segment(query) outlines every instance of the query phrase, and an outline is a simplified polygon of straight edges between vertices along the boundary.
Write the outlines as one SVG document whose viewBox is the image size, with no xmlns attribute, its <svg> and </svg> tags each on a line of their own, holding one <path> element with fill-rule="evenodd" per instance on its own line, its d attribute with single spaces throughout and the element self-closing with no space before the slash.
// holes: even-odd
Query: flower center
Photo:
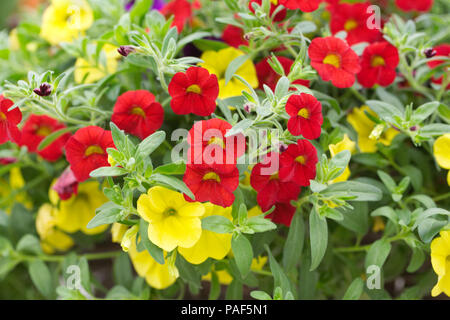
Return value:
<svg viewBox="0 0 450 320">
<path fill-rule="evenodd" d="M 201 89 L 197 84 L 192 84 L 194 85 L 191 85 L 186 89 L 186 93 L 192 93 L 201 94 L 202 90 Z"/>
<path fill-rule="evenodd" d="M 223 139 L 222 139 L 218 137 L 213 137 L 208 141 L 208 145 L 212 144 L 219 145 L 222 149 L 226 147 L 225 146 Z"/>
<path fill-rule="evenodd" d="M 310 114 L 309 113 L 308 109 L 306 108 L 301 108 L 298 112 L 298 116 L 302 117 L 306 119 L 309 119 Z"/>
<path fill-rule="evenodd" d="M 341 67 L 340 66 L 340 59 L 338 55 L 334 54 L 328 54 L 323 61 L 324 64 L 328 64 L 333 66 L 337 68 Z"/>
<path fill-rule="evenodd" d="M 140 116 L 144 118 L 146 117 L 146 115 L 144 111 L 141 107 L 136 106 L 131 109 L 131 114 Z"/>
<path fill-rule="evenodd" d="M 299 156 L 295 158 L 295 161 L 303 165 L 306 163 L 306 158 L 303 156 Z"/>
<path fill-rule="evenodd" d="M 377 55 L 373 57 L 371 61 L 371 66 L 374 67 L 384 66 L 385 65 L 385 61 L 383 57 Z"/>
<path fill-rule="evenodd" d="M 93 154 L 104 154 L 104 153 L 103 149 L 99 146 L 95 145 L 92 145 L 87 148 L 85 152 L 85 156 L 89 156 Z"/>
<path fill-rule="evenodd" d="M 344 28 L 346 31 L 350 31 L 353 30 L 358 27 L 358 25 L 357 21 L 353 19 L 348 19 L 350 20 L 347 20 L 344 26 Z"/>
<path fill-rule="evenodd" d="M 177 211 L 175 209 L 171 208 L 167 208 L 163 213 L 164 216 L 169 217 L 167 216 L 172 216 L 177 214 Z"/>
<path fill-rule="evenodd" d="M 219 176 L 214 172 L 210 172 L 208 173 L 203 176 L 203 180 L 215 180 L 215 181 L 220 183 L 220 181 L 221 181 Z"/>
<path fill-rule="evenodd" d="M 279 180 L 279 175 L 277 171 L 276 173 L 271 175 L 269 179 L 270 180 Z"/>
<path fill-rule="evenodd" d="M 52 131 L 50 127 L 46 126 L 41 126 L 37 128 L 36 133 L 39 136 L 44 136 L 44 137 L 49 135 Z"/>
<path fill-rule="evenodd" d="M 6 120 L 7 119 L 5 114 L 4 113 L 0 111 L 0 120 Z"/>
</svg>

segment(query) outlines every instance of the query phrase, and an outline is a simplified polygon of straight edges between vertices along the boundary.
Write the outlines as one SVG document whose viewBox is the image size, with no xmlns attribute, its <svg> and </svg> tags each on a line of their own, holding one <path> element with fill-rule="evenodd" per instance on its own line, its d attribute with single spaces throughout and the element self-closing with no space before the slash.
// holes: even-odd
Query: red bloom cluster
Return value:
<svg viewBox="0 0 450 320">
<path fill-rule="evenodd" d="M 321 126 L 323 122 L 322 109 L 322 105 L 314 96 L 304 93 L 300 93 L 302 94 L 290 96 L 286 104 L 286 111 L 291 117 L 288 122 L 288 129 L 291 134 L 295 136 L 301 135 L 307 139 L 317 139 L 321 133 Z"/>
<path fill-rule="evenodd" d="M 248 41 L 244 38 L 244 33 L 242 29 L 236 26 L 232 25 L 227 25 L 224 29 L 222 35 L 222 39 L 229 45 L 233 47 L 237 48 L 242 45 L 246 46 L 248 45 Z"/>
<path fill-rule="evenodd" d="M 68 141 L 65 146 L 66 150 L 66 157 L 78 182 L 82 182 L 86 180 L 90 177 L 89 174 L 94 170 L 101 167 L 109 166 L 108 160 L 108 155 L 106 151 L 109 148 L 115 148 L 111 132 L 96 126 L 89 126 L 78 130 Z"/>
<path fill-rule="evenodd" d="M 31 115 L 27 120 L 22 130 L 21 142 L 18 144 L 26 146 L 30 152 L 36 152 L 43 158 L 48 161 L 57 161 L 62 155 L 64 146 L 71 135 L 69 132 L 62 135 L 42 150 L 38 151 L 39 144 L 50 134 L 59 130 L 66 128 L 64 124 L 50 117 L 43 115 Z"/>
<path fill-rule="evenodd" d="M 308 49 L 308 54 L 311 60 L 311 65 L 319 74 L 324 81 L 331 81 L 333 85 L 339 88 L 344 88 L 351 87 L 355 81 L 355 75 L 360 72 L 361 68 L 358 56 L 345 41 L 335 37 L 326 37 L 324 38 L 315 38 L 311 43 Z"/>
<path fill-rule="evenodd" d="M 195 196 L 195 200 L 200 202 L 209 201 L 214 204 L 225 207 L 231 206 L 234 201 L 235 197 L 233 193 L 239 185 L 239 173 L 236 164 L 236 159 L 245 153 L 245 138 L 242 134 L 229 137 L 225 137 L 226 133 L 230 130 L 232 126 L 224 120 L 218 119 L 211 119 L 195 123 L 190 131 L 187 139 L 189 144 L 187 167 L 183 180 Z M 185 194 L 186 200 L 190 200 Z"/>
<path fill-rule="evenodd" d="M 274 91 L 277 83 L 280 77 L 272 68 L 268 62 L 268 60 L 271 58 L 267 57 L 255 65 L 259 83 L 259 87 L 262 91 L 264 84 L 270 87 Z M 290 73 L 292 65 L 293 65 L 294 61 L 288 58 L 281 56 L 275 57 L 280 63 L 286 75 Z M 309 87 L 310 82 L 307 80 L 298 79 L 292 83 L 297 84 Z"/>
<path fill-rule="evenodd" d="M 22 114 L 19 108 L 15 108 L 9 111 L 9 109 L 15 104 L 11 100 L 4 98 L 3 95 L 0 95 L 0 145 L 8 141 L 11 141 L 16 143 L 20 141 L 21 134 L 17 126 L 21 122 L 22 118 Z"/>
<path fill-rule="evenodd" d="M 294 10 L 298 9 L 304 12 L 312 12 L 318 9 L 319 6 L 322 1 L 323 0 L 279 0 L 279 4 L 283 5 L 284 6 L 288 9 Z"/>
<path fill-rule="evenodd" d="M 333 5 L 330 5 L 329 8 L 331 15 L 330 28 L 332 33 L 335 34 L 341 31 L 346 31 L 348 35 L 346 39 L 349 45 L 361 42 L 369 42 L 369 43 L 382 39 L 382 34 L 380 31 L 381 26 L 374 28 L 367 23 L 370 22 L 372 14 L 368 9 L 371 5 L 370 1 L 363 3 L 357 3 L 353 4 L 345 3 Z"/>
<path fill-rule="evenodd" d="M 168 87 L 169 93 L 172 98 L 170 105 L 175 114 L 184 115 L 191 113 L 201 116 L 208 116 L 212 114 L 216 107 L 216 102 L 219 92 L 219 86 L 217 76 L 209 73 L 206 69 L 199 67 L 191 67 L 185 72 L 179 72 L 174 75 Z"/>
<path fill-rule="evenodd" d="M 397 48 L 387 42 L 377 42 L 366 47 L 361 58 L 361 70 L 358 76 L 358 81 L 363 87 L 370 88 L 377 84 L 384 86 L 388 86 L 393 83 L 396 77 L 396 68 L 399 63 L 399 56 Z"/>
<path fill-rule="evenodd" d="M 174 19 L 171 25 L 176 27 L 180 34 L 187 22 L 191 20 L 192 16 L 192 12 L 194 8 L 198 7 L 199 3 L 195 0 L 193 4 L 186 0 L 172 0 L 165 5 L 160 11 L 167 19 L 173 15 Z"/>
<path fill-rule="evenodd" d="M 407 12 L 411 11 L 415 11 L 426 12 L 430 10 L 433 4 L 434 0 L 396 0 L 395 2 L 398 8 L 402 10 Z"/>
<path fill-rule="evenodd" d="M 153 94 L 145 90 L 139 90 L 135 91 L 129 91 L 119 96 L 113 110 L 113 114 L 111 120 L 113 122 L 121 129 L 129 133 L 137 136 L 141 139 L 144 139 L 160 128 L 163 122 L 164 116 L 164 111 L 160 103 L 156 102 Z"/>
<path fill-rule="evenodd" d="M 286 151 L 282 152 L 280 156 L 278 153 L 269 153 L 263 161 L 255 166 L 251 173 L 250 182 L 253 188 L 258 192 L 257 197 L 257 201 L 263 212 L 268 211 L 273 205 L 276 209 L 266 217 L 277 223 L 281 223 L 290 226 L 291 221 L 296 209 L 289 202 L 297 199 L 302 186 L 309 186 L 310 180 L 315 178 L 316 174 L 316 165 L 318 161 L 317 151 L 309 141 L 300 139 L 297 143 L 289 145 Z"/>
</svg>

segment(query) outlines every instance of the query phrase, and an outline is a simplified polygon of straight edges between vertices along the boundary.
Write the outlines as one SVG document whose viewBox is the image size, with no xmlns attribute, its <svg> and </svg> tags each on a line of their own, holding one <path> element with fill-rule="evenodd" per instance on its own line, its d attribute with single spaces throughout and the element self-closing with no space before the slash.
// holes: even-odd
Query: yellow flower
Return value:
<svg viewBox="0 0 450 320">
<path fill-rule="evenodd" d="M 75 63 L 75 67 L 74 76 L 76 82 L 79 83 L 83 82 L 87 84 L 93 83 L 103 78 L 109 74 L 113 73 L 117 70 L 119 54 L 114 46 L 106 43 L 103 47 L 102 52 L 105 58 L 105 64 L 99 63 L 95 61 L 89 61 L 82 58 L 78 58 Z"/>
<path fill-rule="evenodd" d="M 202 233 L 200 217 L 205 213 L 205 209 L 202 203 L 192 203 L 185 200 L 182 194 L 163 187 L 156 186 L 149 189 L 147 194 L 141 195 L 137 203 L 137 210 L 143 219 L 149 223 L 148 232 L 149 239 L 156 245 L 169 252 L 173 250 L 177 247 L 188 248 L 192 247 L 200 238 Z"/>
<path fill-rule="evenodd" d="M 349 138 L 347 134 L 345 134 L 343 140 L 336 144 L 329 145 L 329 149 L 332 157 L 337 156 L 335 155 L 345 150 L 351 151 L 352 155 L 356 150 L 355 146 L 356 144 Z M 340 176 L 330 182 L 333 183 L 337 182 L 346 181 L 349 177 L 351 172 L 350 171 L 348 165 Z"/>
<path fill-rule="evenodd" d="M 432 296 L 435 297 L 439 295 L 443 292 L 450 297 L 450 231 L 441 231 L 440 236 L 434 239 L 431 244 L 431 262 L 434 270 L 438 276 L 438 282 L 432 290 Z"/>
<path fill-rule="evenodd" d="M 229 252 L 231 248 L 231 234 L 220 234 L 206 230 L 202 230 L 201 237 L 192 248 L 178 248 L 179 253 L 189 262 L 193 264 L 198 264 L 202 263 L 209 258 L 220 260 L 224 258 Z M 202 218 L 213 215 L 219 215 L 227 218 L 232 222 L 231 207 L 225 208 L 208 203 L 204 203 L 205 213 Z"/>
<path fill-rule="evenodd" d="M 48 203 L 41 206 L 38 212 L 36 219 L 36 228 L 41 240 L 41 246 L 44 252 L 48 254 L 52 254 L 56 251 L 65 251 L 72 247 L 74 243 L 71 237 L 56 228 L 56 221 L 57 209 Z"/>
<path fill-rule="evenodd" d="M 260 215 L 263 214 L 261 208 L 259 206 L 255 206 L 249 210 L 247 214 L 248 218 L 255 217 Z"/>
<path fill-rule="evenodd" d="M 86 0 L 52 0 L 50 6 L 44 11 L 41 29 L 41 37 L 48 41 L 51 45 L 56 45 L 62 42 L 70 42 L 72 41 L 81 35 L 93 24 L 94 18 L 93 11 Z"/>
<path fill-rule="evenodd" d="M 226 285 L 228 285 L 232 282 L 233 278 L 228 272 L 227 270 L 216 270 L 216 273 L 218 277 L 219 283 Z M 264 266 L 267 262 L 267 257 L 261 257 L 261 256 L 257 258 L 252 259 L 251 270 L 255 271 L 259 271 L 263 269 Z M 202 277 L 202 280 L 209 281 L 211 281 L 211 277 L 212 277 L 211 273 L 209 273 Z"/>
<path fill-rule="evenodd" d="M 112 237 L 112 241 L 116 243 L 121 243 L 122 239 L 128 228 L 126 225 L 119 223 L 115 222 L 117 223 L 113 223 L 111 230 Z"/>
<path fill-rule="evenodd" d="M 371 116 L 376 117 L 376 114 L 367 106 L 363 106 L 360 108 L 354 108 L 351 113 L 347 115 L 347 120 L 353 127 L 358 134 L 358 146 L 361 152 L 367 152 L 369 153 L 378 151 L 376 145 L 378 141 L 387 146 L 391 144 L 392 141 L 399 132 L 393 128 L 389 128 L 385 130 L 378 139 L 371 137 L 372 131 L 375 129 L 376 125 L 370 118 L 368 118 L 364 111 L 368 112 Z"/>
<path fill-rule="evenodd" d="M 237 78 L 232 78 L 225 86 L 225 73 L 229 64 L 236 58 L 244 54 L 243 52 L 233 47 L 229 47 L 218 51 L 205 51 L 200 58 L 205 62 L 198 65 L 205 68 L 211 73 L 217 76 L 219 83 L 219 98 L 222 99 L 235 96 L 240 96 L 242 91 L 248 91 L 248 88 L 241 82 Z M 235 73 L 243 78 L 254 88 L 258 87 L 258 80 L 255 67 L 252 61 L 247 59 Z"/>
<path fill-rule="evenodd" d="M 434 144 L 433 151 L 434 155 L 439 166 L 445 169 L 449 170 L 450 168 L 450 134 L 444 134 L 444 135 L 440 137 L 436 140 Z M 450 170 L 447 175 L 447 182 L 450 187 Z"/>
<path fill-rule="evenodd" d="M 9 181 L 4 180 L 0 178 L 0 208 L 3 208 L 9 215 L 15 203 L 21 203 L 28 209 L 32 209 L 32 204 L 26 192 L 18 192 L 25 187 L 25 181 L 22 175 L 21 171 L 19 167 L 12 167 L 9 173 Z"/>
<path fill-rule="evenodd" d="M 18 36 L 18 32 L 16 28 L 15 28 L 10 31 L 8 39 L 9 47 L 10 50 L 12 51 L 16 51 L 20 49 L 20 45 Z"/>
<path fill-rule="evenodd" d="M 63 200 L 59 202 L 59 209 L 56 215 L 56 225 L 62 230 L 69 233 L 80 231 L 86 234 L 91 235 L 100 233 L 106 230 L 108 226 L 106 225 L 102 225 L 88 230 L 87 225 L 91 219 L 95 216 L 96 209 L 108 201 L 108 200 L 101 190 L 99 190 L 99 183 L 96 181 L 89 181 L 79 185 L 78 190 L 78 194 L 73 196 L 67 200 Z M 55 196 L 50 197 L 53 203 Z M 52 194 L 53 190 L 49 192 Z"/>
<path fill-rule="evenodd" d="M 133 265 L 138 275 L 145 278 L 147 283 L 152 287 L 159 289 L 164 289 L 168 287 L 174 283 L 179 276 L 178 271 L 175 267 L 173 270 L 175 272 L 170 272 L 169 267 L 168 260 L 162 265 L 155 261 L 151 256 L 147 250 L 140 251 L 139 253 L 136 247 L 136 236 L 131 242 L 130 247 L 128 252 L 130 256 Z"/>
<path fill-rule="evenodd" d="M 385 224 L 383 220 L 380 216 L 376 216 L 375 218 L 374 216 L 374 221 L 373 226 L 372 228 L 373 232 L 377 232 L 382 231 L 385 229 Z"/>
</svg>

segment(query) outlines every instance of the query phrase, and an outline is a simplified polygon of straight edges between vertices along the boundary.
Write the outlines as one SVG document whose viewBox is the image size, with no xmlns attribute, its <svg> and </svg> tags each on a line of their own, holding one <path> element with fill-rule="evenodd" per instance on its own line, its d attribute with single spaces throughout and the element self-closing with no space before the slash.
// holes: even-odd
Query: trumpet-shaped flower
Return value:
<svg viewBox="0 0 450 320">
<path fill-rule="evenodd" d="M 56 214 L 56 226 L 65 232 L 72 233 L 79 231 L 89 235 L 92 235 L 100 233 L 106 230 L 108 226 L 104 225 L 88 229 L 87 225 L 94 217 L 97 209 L 109 200 L 106 197 L 103 193 L 98 182 L 96 181 L 89 181 L 79 185 L 78 189 L 78 193 L 67 200 L 63 200 L 59 201 L 58 208 L 59 209 Z M 58 197 L 55 190 L 51 189 L 50 192 L 50 199 L 56 205 L 58 201 Z"/>
<path fill-rule="evenodd" d="M 287 125 L 290 133 L 295 136 L 301 135 L 307 139 L 317 139 L 321 133 L 321 127 L 323 122 L 322 109 L 322 104 L 312 95 L 305 93 L 300 93 L 302 94 L 290 96 L 286 104 L 286 111 L 290 117 Z"/>
<path fill-rule="evenodd" d="M 242 91 L 248 91 L 247 86 L 237 79 L 233 77 L 226 85 L 225 80 L 225 73 L 230 63 L 237 58 L 245 54 L 241 50 L 231 47 L 216 51 L 205 51 L 200 58 L 205 62 L 198 64 L 217 76 L 219 83 L 219 98 L 222 99 L 235 96 L 240 96 Z M 255 67 L 252 61 L 248 59 L 238 68 L 235 74 L 240 76 L 244 79 L 254 88 L 258 88 L 258 80 Z"/>
<path fill-rule="evenodd" d="M 51 254 L 57 251 L 65 251 L 74 245 L 72 238 L 60 230 L 56 226 L 56 217 L 58 214 L 58 209 L 48 203 L 46 203 L 40 207 L 36 219 L 36 229 L 38 233 L 41 240 L 41 246 L 44 252 Z"/>
<path fill-rule="evenodd" d="M 436 160 L 439 166 L 445 169 L 450 170 L 450 139 L 450 134 L 445 134 L 437 139 L 433 147 L 433 152 Z M 447 182 L 450 187 L 450 171 L 447 173 Z"/>
<path fill-rule="evenodd" d="M 365 113 L 366 112 L 370 114 L 371 116 L 376 117 L 376 113 L 367 106 L 363 106 L 359 108 L 354 108 L 352 112 L 347 115 L 347 120 L 354 128 L 358 135 L 358 146 L 361 152 L 366 152 L 371 153 L 377 151 L 377 140 L 372 138 L 371 135 L 372 131 L 375 129 L 376 125 Z M 393 128 L 385 129 L 379 138 L 378 141 L 387 146 L 391 144 L 392 141 L 399 132 Z"/>
<path fill-rule="evenodd" d="M 148 284 L 152 287 L 160 290 L 166 288 L 170 286 L 175 282 L 179 275 L 176 267 L 172 273 L 169 266 L 167 262 L 164 264 L 160 264 L 156 261 L 154 259 L 146 249 L 140 252 L 137 250 L 136 243 L 136 236 L 130 241 L 130 246 L 128 251 L 133 265 L 138 275 L 144 278 Z"/>
<path fill-rule="evenodd" d="M 218 260 L 223 259 L 229 252 L 231 248 L 231 234 L 220 234 L 207 230 L 202 230 L 201 237 L 192 248 L 178 248 L 178 252 L 189 262 L 193 264 L 202 264 L 206 259 L 211 258 Z M 224 208 L 210 203 L 204 203 L 205 213 L 202 217 L 202 219 L 213 215 L 223 216 L 232 221 L 231 211 L 231 207 Z"/>
<path fill-rule="evenodd" d="M 14 102 L 10 100 L 3 97 L 3 95 L 0 95 L 0 145 L 8 141 L 19 142 L 21 134 L 17 126 L 21 122 L 22 118 L 22 114 L 19 108 L 15 108 L 11 110 L 9 110 L 14 104 Z"/>
<path fill-rule="evenodd" d="M 431 262 L 434 270 L 438 276 L 438 281 L 431 293 L 433 297 L 437 296 L 443 292 L 450 297 L 450 231 L 441 231 L 440 236 L 434 239 L 431 244 Z"/>
<path fill-rule="evenodd" d="M 345 134 L 343 140 L 342 140 L 336 144 L 333 144 L 329 145 L 329 148 L 331 156 L 333 157 L 339 153 L 345 150 L 347 150 L 353 153 L 356 151 L 356 144 L 349 138 L 347 134 Z M 349 177 L 351 173 L 349 167 L 347 166 L 342 174 L 338 177 L 331 181 L 334 182 L 332 183 L 346 181 Z"/>
<path fill-rule="evenodd" d="M 41 37 L 43 38 L 53 45 L 56 45 L 62 42 L 70 42 L 82 35 L 93 24 L 94 20 L 93 12 L 89 4 L 86 0 L 52 0 L 50 6 L 45 10 L 42 18 Z"/>
<path fill-rule="evenodd" d="M 148 237 L 152 242 L 166 251 L 171 251 L 178 247 L 189 248 L 193 246 L 200 239 L 202 231 L 200 218 L 205 212 L 204 206 L 200 203 L 196 203 L 186 201 L 182 194 L 163 187 L 156 186 L 149 189 L 147 194 L 142 194 L 139 198 L 137 204 L 137 210 L 143 219 L 149 223 L 148 232 Z"/>
</svg>

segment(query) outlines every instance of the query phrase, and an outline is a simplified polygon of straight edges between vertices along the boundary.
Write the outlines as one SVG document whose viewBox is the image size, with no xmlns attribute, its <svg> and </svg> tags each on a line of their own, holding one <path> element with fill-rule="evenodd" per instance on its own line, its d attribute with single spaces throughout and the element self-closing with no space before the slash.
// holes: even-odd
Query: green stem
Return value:
<svg viewBox="0 0 450 320">
<path fill-rule="evenodd" d="M 61 262 L 66 259 L 66 255 L 44 255 L 46 254 L 36 256 L 32 256 L 19 253 L 15 252 L 19 259 L 23 261 L 33 261 L 37 259 L 48 262 Z M 116 257 L 120 255 L 122 251 L 106 251 L 108 252 L 93 253 L 89 253 L 80 255 L 79 258 L 85 258 L 88 260 L 99 260 L 108 259 Z"/>
<path fill-rule="evenodd" d="M 448 192 L 448 193 L 437 196 L 433 198 L 433 201 L 437 202 L 443 200 L 444 200 L 450 197 L 450 192 Z"/>
</svg>

